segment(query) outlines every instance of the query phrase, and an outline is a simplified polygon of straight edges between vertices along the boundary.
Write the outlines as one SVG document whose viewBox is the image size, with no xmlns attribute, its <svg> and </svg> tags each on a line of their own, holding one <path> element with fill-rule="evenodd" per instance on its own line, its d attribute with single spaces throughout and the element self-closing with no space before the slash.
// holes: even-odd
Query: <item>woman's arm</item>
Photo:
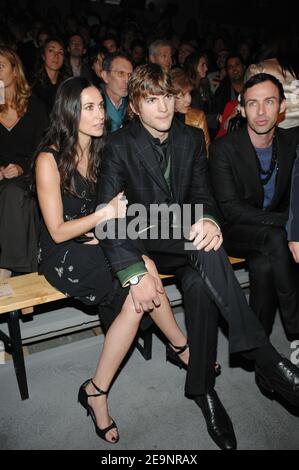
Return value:
<svg viewBox="0 0 299 470">
<path fill-rule="evenodd" d="M 56 162 L 52 154 L 43 152 L 38 155 L 36 162 L 36 183 L 38 199 L 43 218 L 49 232 L 55 243 L 61 243 L 65 241 L 70 240 L 88 232 L 96 226 L 97 224 L 113 218 L 124 217 L 126 210 L 126 202 L 122 199 L 123 193 L 118 194 L 113 200 L 108 203 L 106 207 L 95 212 L 87 216 L 65 222 L 63 216 L 63 208 L 60 185 L 60 177 Z"/>
</svg>

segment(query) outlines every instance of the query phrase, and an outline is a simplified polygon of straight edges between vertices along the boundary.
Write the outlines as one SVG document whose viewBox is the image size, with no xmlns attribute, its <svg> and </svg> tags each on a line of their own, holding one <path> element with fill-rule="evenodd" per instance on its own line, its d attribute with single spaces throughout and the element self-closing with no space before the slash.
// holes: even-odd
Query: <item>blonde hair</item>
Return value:
<svg viewBox="0 0 299 470">
<path fill-rule="evenodd" d="M 14 50 L 9 48 L 0 46 L 0 55 L 4 56 L 10 63 L 16 73 L 15 87 L 15 91 L 12 103 L 12 107 L 16 110 L 18 117 L 22 117 L 26 113 L 28 104 L 29 97 L 31 96 L 31 88 L 26 80 L 24 71 L 22 63 L 19 57 Z M 5 113 L 4 114 L 8 111 L 8 107 L 7 103 L 3 103 L 5 104 L 0 104 L 0 114 Z"/>
</svg>

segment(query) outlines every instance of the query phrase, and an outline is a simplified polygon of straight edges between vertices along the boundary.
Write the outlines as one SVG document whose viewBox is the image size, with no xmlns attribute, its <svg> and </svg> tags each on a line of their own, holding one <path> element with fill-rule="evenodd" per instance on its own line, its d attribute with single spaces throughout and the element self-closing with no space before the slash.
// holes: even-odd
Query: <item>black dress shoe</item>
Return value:
<svg viewBox="0 0 299 470">
<path fill-rule="evenodd" d="M 234 450 L 237 448 L 237 444 L 232 422 L 220 400 L 215 390 L 213 390 L 203 395 L 199 395 L 194 398 L 195 402 L 201 409 L 206 421 L 208 433 L 217 445 L 223 450 Z"/>
<path fill-rule="evenodd" d="M 281 360 L 275 365 L 266 368 L 256 365 L 256 382 L 259 387 L 271 393 L 276 392 L 294 406 L 299 407 L 299 369 L 286 358 L 281 358 Z"/>
</svg>

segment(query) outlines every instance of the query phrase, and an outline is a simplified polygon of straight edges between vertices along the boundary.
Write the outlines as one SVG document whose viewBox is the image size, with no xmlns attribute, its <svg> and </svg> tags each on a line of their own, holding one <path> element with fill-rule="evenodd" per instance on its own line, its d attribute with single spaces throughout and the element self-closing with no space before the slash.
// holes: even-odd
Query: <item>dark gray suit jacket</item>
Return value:
<svg viewBox="0 0 299 470">
<path fill-rule="evenodd" d="M 101 167 L 98 190 L 98 203 L 107 203 L 118 193 L 123 190 L 130 204 L 141 203 L 148 209 L 151 204 L 203 204 L 204 214 L 218 220 L 220 216 L 211 191 L 203 130 L 187 126 L 174 118 L 169 135 L 171 150 L 171 192 L 169 189 L 160 167 L 147 132 L 138 119 L 132 122 L 127 126 L 109 135 Z M 137 262 L 142 261 L 140 253 L 132 241 L 115 239 L 117 240 L 104 240 L 101 244 L 109 260 L 114 271 L 119 271 L 128 267 Z"/>
</svg>

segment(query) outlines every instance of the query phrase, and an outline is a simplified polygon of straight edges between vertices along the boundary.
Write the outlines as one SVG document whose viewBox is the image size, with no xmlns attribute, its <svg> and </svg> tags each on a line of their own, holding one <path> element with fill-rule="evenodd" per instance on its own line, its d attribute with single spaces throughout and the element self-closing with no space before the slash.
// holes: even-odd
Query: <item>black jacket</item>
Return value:
<svg viewBox="0 0 299 470">
<path fill-rule="evenodd" d="M 288 240 L 295 241 L 299 242 L 299 147 L 297 147 L 297 157 L 294 166 L 293 170 L 291 190 L 290 207 L 288 225 L 287 223 Z"/>
<path fill-rule="evenodd" d="M 217 114 L 222 114 L 227 103 L 233 99 L 237 99 L 238 95 L 233 89 L 230 81 L 228 77 L 224 77 L 220 84 L 216 90 L 214 95 L 213 104 L 213 112 Z"/>
<path fill-rule="evenodd" d="M 150 204 L 203 204 L 204 215 L 208 215 L 219 221 L 219 213 L 211 192 L 203 131 L 190 127 L 174 119 L 169 135 L 171 150 L 171 193 L 168 187 L 153 149 L 147 132 L 138 119 L 134 121 L 127 126 L 109 135 L 107 144 L 105 148 L 99 182 L 98 203 L 105 203 L 109 201 L 118 193 L 123 190 L 130 204 L 139 203 L 149 209 Z M 119 271 L 137 262 L 141 261 L 141 257 L 131 240 L 105 240 L 101 244 L 114 270 Z"/>
<path fill-rule="evenodd" d="M 292 169 L 296 152 L 296 146 L 299 141 L 299 127 L 288 129 L 276 128 L 278 160 L 278 170 L 275 191 L 271 204 L 267 209 L 263 210 L 264 193 L 260 178 L 255 152 L 246 128 L 214 141 L 209 148 L 209 164 L 213 189 L 217 201 L 226 222 L 232 224 L 239 224 L 285 226 L 288 216 L 290 193 L 290 186 Z"/>
</svg>

